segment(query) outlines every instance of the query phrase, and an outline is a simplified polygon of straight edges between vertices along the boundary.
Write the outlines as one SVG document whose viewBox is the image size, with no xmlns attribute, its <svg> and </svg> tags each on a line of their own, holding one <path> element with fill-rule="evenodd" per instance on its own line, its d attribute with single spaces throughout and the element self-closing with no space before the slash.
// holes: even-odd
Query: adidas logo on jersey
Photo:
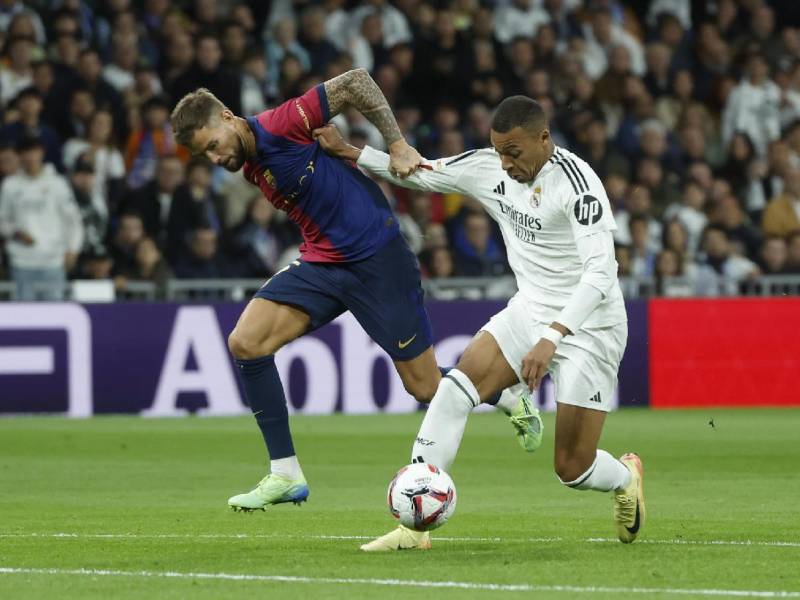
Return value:
<svg viewBox="0 0 800 600">
<path fill-rule="evenodd" d="M 494 188 L 493 192 L 500 195 L 505 195 L 505 188 L 504 181 L 503 181 Z"/>
<path fill-rule="evenodd" d="M 588 400 L 591 402 L 600 403 L 601 403 L 601 397 L 600 392 L 598 392 Z"/>
</svg>

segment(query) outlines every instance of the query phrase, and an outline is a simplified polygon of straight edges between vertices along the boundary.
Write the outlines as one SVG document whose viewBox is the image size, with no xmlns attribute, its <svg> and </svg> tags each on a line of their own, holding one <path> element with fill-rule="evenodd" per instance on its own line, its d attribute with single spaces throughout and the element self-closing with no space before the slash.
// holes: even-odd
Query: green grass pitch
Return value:
<svg viewBox="0 0 800 600">
<path fill-rule="evenodd" d="M 227 496 L 249 489 L 264 473 L 265 452 L 251 418 L 158 420 L 112 417 L 73 421 L 51 418 L 0 418 L 0 598 L 194 598 L 338 599 L 431 597 L 441 598 L 800 597 L 800 410 L 619 411 L 608 418 L 602 446 L 617 455 L 633 449 L 644 460 L 648 521 L 639 541 L 629 546 L 615 542 L 609 495 L 564 489 L 551 471 L 553 415 L 545 417 L 546 442 L 535 456 L 519 450 L 506 420 L 497 414 L 479 414 L 471 419 L 458 460 L 451 471 L 460 495 L 453 520 L 434 534 L 433 550 L 370 555 L 359 552 L 360 536 L 375 536 L 394 526 L 385 504 L 386 485 L 396 469 L 405 464 L 422 415 L 350 417 L 293 417 L 296 444 L 311 490 L 309 502 L 299 507 L 283 505 L 253 514 L 235 514 L 226 508 Z"/>
</svg>

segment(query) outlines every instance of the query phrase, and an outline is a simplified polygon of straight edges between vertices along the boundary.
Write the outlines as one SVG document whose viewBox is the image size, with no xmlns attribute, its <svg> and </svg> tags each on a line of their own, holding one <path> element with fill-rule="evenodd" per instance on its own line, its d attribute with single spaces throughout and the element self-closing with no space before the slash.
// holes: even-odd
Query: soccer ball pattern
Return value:
<svg viewBox="0 0 800 600">
<path fill-rule="evenodd" d="M 433 465 L 425 463 L 417 463 L 402 467 L 390 482 L 388 490 L 388 502 L 391 513 L 403 526 L 419 531 L 430 531 L 443 525 L 452 515 L 456 506 L 456 489 L 451 477 L 444 471 Z"/>
</svg>

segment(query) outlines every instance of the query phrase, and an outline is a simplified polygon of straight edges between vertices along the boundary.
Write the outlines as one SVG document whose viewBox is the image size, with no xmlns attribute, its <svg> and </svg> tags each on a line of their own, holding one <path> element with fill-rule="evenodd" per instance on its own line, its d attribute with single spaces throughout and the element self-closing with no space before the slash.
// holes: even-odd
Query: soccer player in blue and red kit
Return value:
<svg viewBox="0 0 800 600">
<path fill-rule="evenodd" d="M 381 132 L 390 150 L 392 172 L 404 177 L 421 164 L 421 157 L 404 139 L 384 95 L 366 71 L 359 69 L 344 73 L 275 108 L 246 119 L 234 115 L 209 90 L 199 89 L 182 98 L 170 118 L 178 142 L 232 172 L 242 168 L 246 179 L 260 188 L 267 199 L 300 227 L 304 241 L 299 258 L 268 280 L 246 307 L 229 338 L 229 347 L 235 359 L 249 405 L 261 430 L 270 456 L 270 473 L 251 491 L 228 499 L 234 510 L 252 510 L 283 502 L 302 502 L 308 495 L 308 487 L 294 451 L 283 388 L 273 356 L 284 345 L 349 310 L 375 342 L 391 357 L 407 391 L 420 402 L 430 402 L 442 376 L 433 355 L 431 326 L 424 305 L 418 263 L 399 232 L 398 223 L 378 185 L 353 166 L 326 155 L 311 133 L 350 105 L 361 112 Z M 527 397 L 505 394 L 499 404 L 509 414 L 521 444 L 529 450 L 541 440 L 541 420 Z"/>
</svg>

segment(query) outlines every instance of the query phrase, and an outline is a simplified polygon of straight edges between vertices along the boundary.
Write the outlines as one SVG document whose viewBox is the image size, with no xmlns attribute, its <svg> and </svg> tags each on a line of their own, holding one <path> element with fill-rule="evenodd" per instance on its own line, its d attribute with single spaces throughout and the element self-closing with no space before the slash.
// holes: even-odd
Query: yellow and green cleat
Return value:
<svg viewBox="0 0 800 600">
<path fill-rule="evenodd" d="M 624 543 L 632 543 L 640 532 L 645 520 L 645 507 L 643 491 L 643 466 L 640 457 L 632 453 L 628 453 L 619 458 L 620 462 L 628 468 L 631 473 L 631 480 L 627 487 L 614 493 L 614 519 L 619 539 Z"/>
<path fill-rule="evenodd" d="M 541 446 L 543 435 L 543 423 L 538 409 L 532 406 L 530 396 L 527 392 L 520 394 L 516 408 L 509 413 L 509 419 L 516 431 L 517 439 L 521 447 L 527 452 L 534 452 Z"/>
<path fill-rule="evenodd" d="M 250 512 L 256 510 L 265 510 L 266 506 L 271 505 L 292 502 L 297 506 L 308 499 L 309 491 L 306 480 L 302 477 L 292 480 L 277 474 L 269 474 L 259 482 L 257 486 L 249 492 L 231 497 L 228 501 L 229 506 L 236 512 Z"/>
</svg>

